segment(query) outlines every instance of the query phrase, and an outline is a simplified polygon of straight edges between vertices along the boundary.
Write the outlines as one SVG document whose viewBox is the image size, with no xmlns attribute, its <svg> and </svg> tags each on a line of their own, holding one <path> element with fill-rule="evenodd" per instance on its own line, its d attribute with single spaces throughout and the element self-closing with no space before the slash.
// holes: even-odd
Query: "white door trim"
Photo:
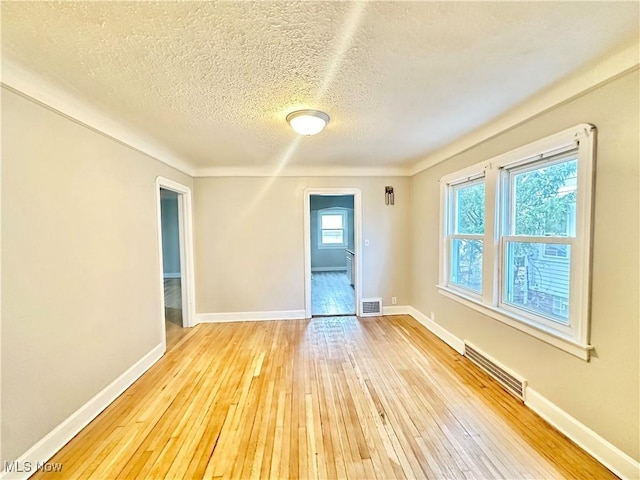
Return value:
<svg viewBox="0 0 640 480">
<path fill-rule="evenodd" d="M 304 232 L 305 272 L 305 314 L 306 318 L 311 318 L 311 243 L 310 224 L 311 220 L 310 209 L 310 195 L 338 196 L 343 195 L 353 195 L 354 199 L 354 248 L 356 263 L 356 277 L 354 282 L 355 294 L 355 307 L 356 315 L 361 315 L 360 309 L 362 286 L 362 199 L 361 190 L 356 188 L 307 188 L 304 192 Z"/>
<path fill-rule="evenodd" d="M 166 178 L 158 176 L 156 180 L 156 192 L 158 239 L 158 254 L 159 270 L 158 275 L 160 291 L 162 318 L 162 340 L 166 350 L 166 337 L 164 311 L 164 293 L 162 237 L 161 202 L 160 188 L 178 193 L 178 208 L 179 230 L 181 282 L 183 327 L 193 327 L 196 323 L 195 298 L 195 278 L 194 269 L 193 236 L 192 197 L 191 188 Z"/>
</svg>

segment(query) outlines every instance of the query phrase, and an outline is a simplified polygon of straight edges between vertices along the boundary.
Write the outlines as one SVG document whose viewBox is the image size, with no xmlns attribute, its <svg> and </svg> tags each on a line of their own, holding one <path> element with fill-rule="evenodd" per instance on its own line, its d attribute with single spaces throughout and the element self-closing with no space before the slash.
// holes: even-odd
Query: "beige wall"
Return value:
<svg viewBox="0 0 640 480">
<path fill-rule="evenodd" d="M 427 315 L 434 311 L 436 321 L 457 336 L 470 341 L 529 380 L 531 387 L 635 459 L 639 461 L 640 359 L 639 337 L 639 148 L 639 77 L 637 70 L 477 146 L 417 175 L 412 178 L 412 304 Z M 594 124 L 598 129 L 593 254 L 593 281 L 591 343 L 596 347 L 592 360 L 588 363 L 523 333 L 476 312 L 437 293 L 438 267 L 439 177 L 582 122 Z"/>
<path fill-rule="evenodd" d="M 94 132 L 3 88 L 2 98 L 2 461 L 17 458 L 161 342 L 161 322 L 155 182 L 156 176 L 161 175 L 191 186 L 190 178 L 132 149 Z"/>
<path fill-rule="evenodd" d="M 408 270 L 408 246 L 410 179 L 401 177 L 387 178 L 376 177 L 354 178 L 225 178 L 196 178 L 194 182 L 197 312 L 204 313 L 298 310 L 304 309 L 304 240 L 303 236 L 304 190 L 310 187 L 352 187 L 361 189 L 363 208 L 363 238 L 370 241 L 370 247 L 363 247 L 363 297 L 382 296 L 385 305 L 391 305 L 391 296 L 398 296 L 398 305 L 409 304 Z M 396 206 L 386 206 L 384 202 L 384 185 L 394 185 L 396 193 Z"/>
</svg>

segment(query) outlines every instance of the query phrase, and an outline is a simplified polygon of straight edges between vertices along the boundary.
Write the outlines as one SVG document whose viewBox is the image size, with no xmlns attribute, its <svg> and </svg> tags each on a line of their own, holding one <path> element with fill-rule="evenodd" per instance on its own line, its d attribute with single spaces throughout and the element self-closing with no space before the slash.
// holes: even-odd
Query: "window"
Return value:
<svg viewBox="0 0 640 480">
<path fill-rule="evenodd" d="M 450 283 L 473 294 L 482 294 L 482 257 L 484 230 L 484 206 L 485 200 L 484 179 L 465 181 L 450 187 L 450 200 L 452 207 L 450 211 L 452 227 L 448 235 L 451 268 Z"/>
<path fill-rule="evenodd" d="M 588 342 L 591 215 L 594 127 L 583 124 L 442 178 L 441 183 L 442 216 L 440 282 L 440 292 L 495 318 L 587 360 L 591 347 Z"/>
<path fill-rule="evenodd" d="M 342 208 L 330 208 L 318 211 L 318 244 L 319 248 L 343 248 L 347 247 L 348 241 L 348 232 L 347 227 L 348 225 L 347 210 Z"/>
</svg>

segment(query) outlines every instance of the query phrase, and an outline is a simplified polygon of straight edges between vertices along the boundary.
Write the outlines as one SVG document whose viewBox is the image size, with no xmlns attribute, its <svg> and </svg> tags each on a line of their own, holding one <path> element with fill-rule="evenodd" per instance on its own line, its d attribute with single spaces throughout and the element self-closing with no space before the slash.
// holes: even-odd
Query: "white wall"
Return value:
<svg viewBox="0 0 640 480">
<path fill-rule="evenodd" d="M 160 302 L 160 280 L 155 181 L 159 174 L 191 187 L 190 178 L 159 162 L 3 88 L 2 95 L 2 407 L 1 415 L 2 443 L 1 462 L 17 458 L 155 347 L 161 344 L 163 324 Z"/>
<path fill-rule="evenodd" d="M 327 178 L 322 177 L 244 178 L 219 177 L 215 178 L 195 178 L 194 183 L 197 312 L 205 313 L 304 310 L 304 189 L 312 187 L 352 187 L 361 189 L 363 208 L 363 238 L 370 241 L 370 247 L 363 247 L 363 297 L 382 296 L 384 304 L 390 304 L 391 296 L 397 296 L 399 306 L 409 301 L 408 270 L 408 246 L 410 182 L 408 177 Z M 384 185 L 393 185 L 396 189 L 396 206 L 384 205 Z"/>
<path fill-rule="evenodd" d="M 639 75 L 637 70 L 538 116 L 532 120 L 495 137 L 413 177 L 411 214 L 413 230 L 411 252 L 413 305 L 427 315 L 434 311 L 436 322 L 460 338 L 468 340 L 527 379 L 531 387 L 588 427 L 635 459 L 640 459 L 639 430 L 640 410 L 639 285 L 639 111 Z M 439 180 L 443 175 L 526 144 L 579 123 L 593 123 L 597 128 L 597 155 L 594 222 L 591 342 L 596 348 L 589 363 L 485 316 L 437 293 L 438 270 Z"/>
</svg>

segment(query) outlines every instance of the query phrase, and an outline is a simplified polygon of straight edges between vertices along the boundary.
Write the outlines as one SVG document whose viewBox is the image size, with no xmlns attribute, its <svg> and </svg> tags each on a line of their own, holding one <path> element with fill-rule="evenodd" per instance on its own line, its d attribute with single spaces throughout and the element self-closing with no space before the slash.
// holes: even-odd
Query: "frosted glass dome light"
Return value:
<svg viewBox="0 0 640 480">
<path fill-rule="evenodd" d="M 287 115 L 286 119 L 296 133 L 307 136 L 315 135 L 321 132 L 329 121 L 329 116 L 323 112 L 315 110 L 298 110 Z"/>
</svg>

